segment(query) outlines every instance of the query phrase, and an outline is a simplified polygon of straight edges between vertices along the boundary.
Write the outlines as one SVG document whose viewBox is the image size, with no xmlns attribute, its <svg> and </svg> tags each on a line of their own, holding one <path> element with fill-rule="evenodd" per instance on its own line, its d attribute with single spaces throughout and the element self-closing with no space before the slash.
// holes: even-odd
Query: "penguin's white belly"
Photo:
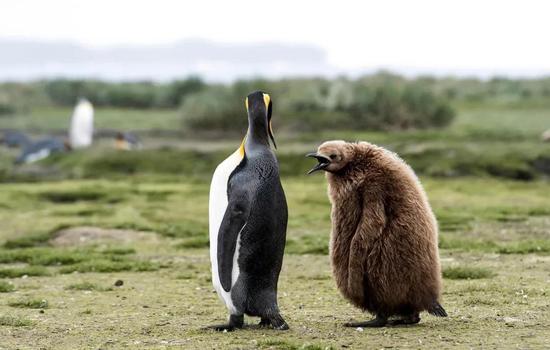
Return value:
<svg viewBox="0 0 550 350">
<path fill-rule="evenodd" d="M 72 148 L 82 148 L 90 146 L 93 140 L 93 124 L 94 114 L 92 105 L 88 102 L 82 102 L 77 105 L 72 117 L 70 131 L 70 140 Z"/>
<path fill-rule="evenodd" d="M 32 153 L 27 156 L 24 161 L 27 163 L 30 163 L 38 161 L 46 158 L 50 155 L 51 151 L 48 149 L 42 149 L 34 153 Z"/>
<path fill-rule="evenodd" d="M 209 228 L 210 254 L 212 269 L 212 283 L 219 297 L 225 304 L 231 313 L 235 313 L 236 309 L 231 298 L 231 289 L 228 293 L 222 287 L 219 276 L 218 270 L 217 247 L 219 230 L 228 205 L 227 188 L 229 177 L 233 171 L 240 163 L 243 158 L 240 153 L 237 151 L 219 164 L 214 173 L 211 183 L 209 201 Z M 231 287 L 233 286 L 239 275 L 238 256 L 240 245 L 240 231 L 239 233 L 233 259 Z"/>
</svg>

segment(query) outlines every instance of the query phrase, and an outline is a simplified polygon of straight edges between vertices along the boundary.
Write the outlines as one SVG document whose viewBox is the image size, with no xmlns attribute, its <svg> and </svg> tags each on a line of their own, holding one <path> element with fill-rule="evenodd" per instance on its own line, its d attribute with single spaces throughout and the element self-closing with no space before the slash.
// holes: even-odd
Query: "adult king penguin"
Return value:
<svg viewBox="0 0 550 350">
<path fill-rule="evenodd" d="M 281 330 L 288 330 L 288 325 L 280 314 L 277 301 L 277 283 L 282 264 L 286 237 L 287 219 L 287 204 L 279 176 L 278 162 L 270 146 L 270 138 L 276 148 L 271 125 L 272 103 L 269 95 L 261 91 L 256 91 L 247 96 L 245 103 L 248 114 L 248 131 L 239 148 L 216 168 L 212 179 L 209 203 L 210 252 L 213 284 L 220 298 L 229 310 L 230 315 L 228 324 L 211 326 L 218 331 L 231 331 L 237 328 L 242 328 L 244 323 L 244 314 L 261 317 L 260 326 L 270 327 Z"/>
<path fill-rule="evenodd" d="M 85 148 L 91 146 L 93 139 L 93 133 L 94 111 L 93 106 L 86 98 L 81 98 L 75 108 L 71 119 L 71 123 L 69 133 L 70 144 L 72 148 Z"/>
</svg>

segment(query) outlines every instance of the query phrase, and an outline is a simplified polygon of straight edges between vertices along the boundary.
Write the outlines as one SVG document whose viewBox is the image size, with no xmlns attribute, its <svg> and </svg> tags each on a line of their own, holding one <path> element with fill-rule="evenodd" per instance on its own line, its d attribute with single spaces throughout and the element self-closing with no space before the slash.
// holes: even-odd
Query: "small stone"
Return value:
<svg viewBox="0 0 550 350">
<path fill-rule="evenodd" d="M 117 280 L 116 282 L 115 280 L 114 286 L 120 287 L 121 286 L 124 284 L 123 280 Z"/>
<path fill-rule="evenodd" d="M 356 331 L 360 332 L 363 332 L 365 330 L 361 327 L 357 327 L 356 330 Z"/>
</svg>

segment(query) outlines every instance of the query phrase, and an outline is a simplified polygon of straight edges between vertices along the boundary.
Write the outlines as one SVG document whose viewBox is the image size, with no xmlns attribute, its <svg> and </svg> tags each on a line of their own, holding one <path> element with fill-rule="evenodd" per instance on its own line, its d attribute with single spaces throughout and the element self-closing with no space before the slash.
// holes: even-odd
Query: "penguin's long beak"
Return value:
<svg viewBox="0 0 550 350">
<path fill-rule="evenodd" d="M 308 175 L 314 172 L 325 169 L 330 163 L 330 158 L 318 153 L 314 152 L 306 155 L 306 157 L 316 158 L 318 162 L 312 169 L 308 171 Z"/>
</svg>

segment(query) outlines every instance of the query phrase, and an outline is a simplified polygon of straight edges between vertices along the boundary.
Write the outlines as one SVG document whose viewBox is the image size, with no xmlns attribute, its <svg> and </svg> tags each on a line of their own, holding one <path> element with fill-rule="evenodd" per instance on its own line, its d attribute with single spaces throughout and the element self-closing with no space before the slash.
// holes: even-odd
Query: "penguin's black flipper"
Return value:
<svg viewBox="0 0 550 350">
<path fill-rule="evenodd" d="M 246 219 L 248 216 L 248 205 L 245 196 L 236 196 L 230 201 L 219 229 L 217 250 L 218 266 L 218 271 L 221 284 L 225 291 L 229 292 L 231 288 L 233 263 L 239 233 L 243 230 L 246 225 Z"/>
</svg>

